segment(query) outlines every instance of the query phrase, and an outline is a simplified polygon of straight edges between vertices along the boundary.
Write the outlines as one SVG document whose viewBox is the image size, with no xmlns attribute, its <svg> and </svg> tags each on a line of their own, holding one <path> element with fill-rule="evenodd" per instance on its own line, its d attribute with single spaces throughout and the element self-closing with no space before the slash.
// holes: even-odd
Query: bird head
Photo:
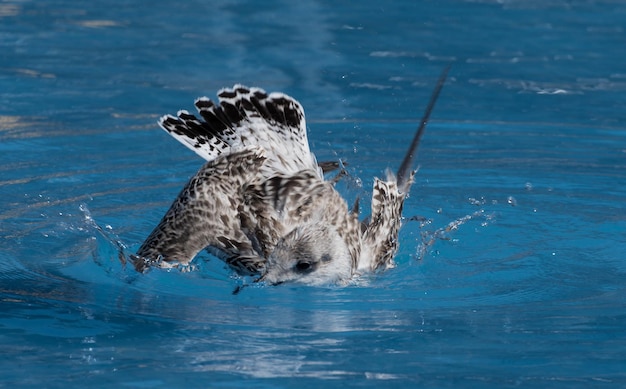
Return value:
<svg viewBox="0 0 626 389">
<path fill-rule="evenodd" d="M 352 275 L 352 259 L 347 245 L 334 227 L 323 223 L 309 223 L 297 227 L 281 238 L 268 258 L 266 269 L 260 280 L 274 285 L 286 282 L 291 282 L 312 285 L 326 285 L 344 282 L 350 279 Z"/>
</svg>

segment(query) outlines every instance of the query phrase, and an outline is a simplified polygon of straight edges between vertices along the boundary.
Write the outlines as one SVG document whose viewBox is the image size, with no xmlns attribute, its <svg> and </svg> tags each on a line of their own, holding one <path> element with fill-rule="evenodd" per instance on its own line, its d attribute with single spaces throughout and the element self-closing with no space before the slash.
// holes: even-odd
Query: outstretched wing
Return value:
<svg viewBox="0 0 626 389">
<path fill-rule="evenodd" d="M 401 215 L 405 197 L 409 192 L 414 180 L 415 171 L 413 166 L 419 144 L 432 111 L 445 81 L 450 66 L 447 66 L 442 72 L 434 89 L 422 119 L 396 176 L 389 172 L 386 182 L 375 178 L 372 199 L 372 212 L 369 222 L 364 221 L 363 248 L 366 255 L 362 255 L 358 270 L 368 270 L 372 271 L 393 266 L 393 260 L 398 248 L 398 235 L 401 224 Z"/>
<path fill-rule="evenodd" d="M 371 215 L 363 234 L 363 250 L 367 255 L 362 256 L 359 266 L 359 270 L 368 271 L 383 270 L 394 266 L 393 260 L 398 248 L 398 235 L 401 225 L 402 211 L 405 198 L 405 193 L 400 192 L 395 176 L 389 173 L 386 181 L 375 179 L 373 190 L 371 209 Z M 412 173 L 409 180 L 413 180 Z"/>
<path fill-rule="evenodd" d="M 265 161 L 264 150 L 258 147 L 248 147 L 234 153 L 220 156 L 206 164 L 189 181 L 160 222 L 139 249 L 134 257 L 135 267 L 141 271 L 147 267 L 162 260 L 168 262 L 188 263 L 202 250 L 206 248 L 242 273 L 258 273 L 265 263 L 265 259 L 260 256 L 256 242 L 250 239 L 249 230 L 250 221 L 246 219 L 245 204 L 243 188 L 258 171 Z M 271 229 L 272 224 L 268 222 L 266 226 Z"/>
<path fill-rule="evenodd" d="M 265 150 L 267 160 L 261 172 L 266 177 L 279 173 L 289 174 L 308 169 L 315 170 L 321 177 L 322 171 L 318 167 L 314 155 L 310 152 L 306 130 L 306 123 L 303 108 L 296 100 L 282 93 L 267 93 L 261 89 L 236 85 L 231 89 L 223 89 L 218 92 L 219 104 L 217 105 L 207 97 L 198 98 L 195 103 L 201 119 L 183 110 L 178 112 L 177 116 L 168 115 L 161 118 L 159 123 L 163 129 L 186 146 L 208 161 L 213 160 L 221 155 L 232 153 L 248 146 L 258 146 Z"/>
</svg>

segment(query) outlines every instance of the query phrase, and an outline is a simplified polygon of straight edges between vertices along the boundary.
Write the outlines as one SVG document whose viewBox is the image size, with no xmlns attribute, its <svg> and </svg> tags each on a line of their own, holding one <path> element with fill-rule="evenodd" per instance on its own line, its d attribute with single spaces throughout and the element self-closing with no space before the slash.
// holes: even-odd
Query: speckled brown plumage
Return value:
<svg viewBox="0 0 626 389">
<path fill-rule="evenodd" d="M 255 275 L 267 283 L 298 282 L 310 284 L 345 283 L 355 275 L 393 266 L 393 258 L 397 250 L 403 203 L 413 181 L 413 169 L 399 171 L 400 182 L 389 172 L 386 180 L 376 179 L 374 183 L 370 219 L 362 222 L 334 187 L 334 181 L 327 181 L 308 145 L 304 112 L 300 104 L 289 96 L 279 93 L 266 94 L 262 89 L 237 86 L 218 92 L 219 102 L 216 106 L 209 98 L 200 98 L 195 103 L 202 120 L 186 111 L 179 111 L 177 116 L 164 116 L 159 123 L 167 132 L 208 161 L 188 182 L 165 215 L 133 257 L 134 266 L 141 272 L 152 266 L 170 266 L 177 263 L 188 264 L 203 248 L 219 257 L 240 274 Z M 403 164 L 410 166 L 426 120 L 424 120 Z M 444 72 L 434 95 L 434 100 L 443 84 Z"/>
</svg>

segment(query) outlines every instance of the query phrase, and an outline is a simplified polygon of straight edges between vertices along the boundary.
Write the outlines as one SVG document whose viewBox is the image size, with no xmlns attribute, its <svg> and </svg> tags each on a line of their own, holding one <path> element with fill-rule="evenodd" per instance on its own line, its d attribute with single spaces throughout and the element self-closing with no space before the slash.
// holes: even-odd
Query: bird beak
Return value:
<svg viewBox="0 0 626 389">
<path fill-rule="evenodd" d="M 269 282 L 266 280 L 267 276 L 268 273 L 266 272 L 257 279 L 252 282 L 255 283 L 266 283 L 271 286 L 276 286 L 281 284 L 285 282 L 284 281 L 274 282 Z"/>
</svg>

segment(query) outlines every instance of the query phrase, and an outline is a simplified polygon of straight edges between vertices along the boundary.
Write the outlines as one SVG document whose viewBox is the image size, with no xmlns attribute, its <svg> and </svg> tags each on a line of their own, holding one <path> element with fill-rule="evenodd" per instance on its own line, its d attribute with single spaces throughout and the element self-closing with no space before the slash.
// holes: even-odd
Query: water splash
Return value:
<svg viewBox="0 0 626 389">
<path fill-rule="evenodd" d="M 93 258 L 95 263 L 104 269 L 106 273 L 126 282 L 132 282 L 140 274 L 135 271 L 127 251 L 128 247 L 114 232 L 112 226 L 108 225 L 104 227 L 100 226 L 94 219 L 90 211 L 85 203 L 80 203 L 79 208 L 83 215 L 86 227 L 97 233 L 93 238 L 97 243 L 93 254 Z M 111 259 L 118 259 L 116 261 Z"/>
<path fill-rule="evenodd" d="M 459 227 L 472 220 L 479 219 L 484 219 L 480 226 L 484 227 L 495 217 L 493 213 L 487 214 L 484 209 L 482 209 L 454 220 L 444 226 L 433 231 L 422 230 L 420 234 L 421 236 L 421 244 L 419 244 L 416 250 L 416 259 L 421 260 L 424 258 L 430 248 L 439 240 L 452 240 L 451 233 L 459 229 Z M 408 220 L 416 220 L 420 221 L 420 228 L 432 223 L 432 220 L 424 218 L 412 218 Z"/>
</svg>

